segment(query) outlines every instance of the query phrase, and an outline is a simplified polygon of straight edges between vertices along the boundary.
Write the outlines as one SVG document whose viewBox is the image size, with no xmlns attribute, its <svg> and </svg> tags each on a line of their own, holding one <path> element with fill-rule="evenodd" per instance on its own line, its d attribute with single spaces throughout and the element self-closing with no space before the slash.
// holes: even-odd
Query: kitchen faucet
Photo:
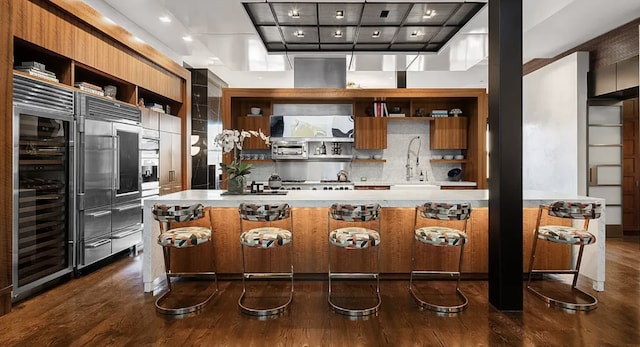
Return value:
<svg viewBox="0 0 640 347">
<path fill-rule="evenodd" d="M 418 149 L 416 153 L 416 171 L 418 170 L 419 164 L 419 153 L 421 145 L 421 143 L 420 136 L 416 136 L 411 139 L 408 145 L 407 152 L 407 159 L 405 167 L 406 167 L 406 180 L 409 182 L 413 175 L 412 172 L 413 167 L 412 169 L 410 162 L 411 147 L 413 143 L 413 141 L 417 139 L 419 144 Z"/>
</svg>

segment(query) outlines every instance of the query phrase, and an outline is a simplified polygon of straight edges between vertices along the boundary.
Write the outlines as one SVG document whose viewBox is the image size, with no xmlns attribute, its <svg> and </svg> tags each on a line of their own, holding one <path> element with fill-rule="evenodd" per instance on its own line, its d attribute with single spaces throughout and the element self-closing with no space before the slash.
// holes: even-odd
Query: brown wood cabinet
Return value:
<svg viewBox="0 0 640 347">
<path fill-rule="evenodd" d="M 160 195 L 168 194 L 182 190 L 181 149 L 181 134 L 162 131 L 160 131 L 160 137 L 159 146 L 160 150 L 159 167 L 158 166 L 159 175 Z"/>
<path fill-rule="evenodd" d="M 265 135 L 269 136 L 270 131 L 269 116 L 262 116 L 241 116 L 236 118 L 236 124 L 234 129 L 243 130 L 252 130 L 256 131 L 261 130 Z M 245 139 L 243 146 L 244 149 L 267 149 L 269 148 L 261 138 L 252 136 L 252 137 Z"/>
<path fill-rule="evenodd" d="M 387 118 L 375 117 L 355 117 L 354 131 L 355 135 L 355 140 L 354 147 L 357 149 L 383 149 L 387 148 Z"/>
<path fill-rule="evenodd" d="M 432 119 L 434 120 L 430 129 L 430 149 L 467 149 L 467 133 L 468 117 L 437 117 Z"/>
<path fill-rule="evenodd" d="M 355 138 L 354 149 L 377 150 L 388 148 L 387 139 L 387 123 L 393 121 L 418 121 L 433 122 L 430 127 L 439 130 L 435 138 L 441 137 L 436 148 L 457 149 L 464 149 L 465 160 L 455 162 L 464 164 L 464 180 L 477 182 L 477 189 L 487 189 L 486 172 L 486 126 L 488 106 L 486 90 L 481 88 L 467 89 L 430 89 L 418 88 L 382 89 L 293 88 L 224 88 L 222 92 L 221 111 L 224 129 L 249 128 L 247 122 L 256 121 L 272 113 L 277 104 L 351 104 L 355 120 Z M 394 118 L 390 117 L 370 117 L 374 100 L 386 100 L 388 112 L 401 112 L 405 117 Z M 435 110 L 450 110 L 460 109 L 463 117 L 447 117 L 437 120 L 427 117 Z M 263 117 L 247 117 L 251 107 L 261 107 Z M 440 122 L 462 122 L 463 124 L 440 126 Z M 228 156 L 222 159 L 228 162 L 232 159 Z M 264 126 L 263 130 L 267 130 L 267 123 L 265 118 Z M 415 117 L 416 113 L 420 113 L 423 117 Z M 249 143 L 249 148 L 254 149 L 253 144 Z M 251 121 L 245 118 L 256 118 Z M 254 147 L 259 150 L 265 147 Z M 395 106 L 400 110 L 392 110 Z M 256 123 L 251 126 L 256 129 Z"/>
</svg>

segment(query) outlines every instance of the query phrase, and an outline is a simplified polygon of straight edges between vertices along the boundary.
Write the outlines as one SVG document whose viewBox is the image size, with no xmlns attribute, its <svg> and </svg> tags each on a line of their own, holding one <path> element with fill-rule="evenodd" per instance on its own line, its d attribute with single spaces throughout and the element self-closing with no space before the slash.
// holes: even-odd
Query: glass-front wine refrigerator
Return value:
<svg viewBox="0 0 640 347">
<path fill-rule="evenodd" d="M 72 272 L 74 261 L 73 256 L 75 215 L 74 182 L 74 137 L 75 131 L 73 105 L 73 91 L 19 75 L 14 73 L 13 126 L 13 299 L 18 300 L 52 281 Z"/>
</svg>

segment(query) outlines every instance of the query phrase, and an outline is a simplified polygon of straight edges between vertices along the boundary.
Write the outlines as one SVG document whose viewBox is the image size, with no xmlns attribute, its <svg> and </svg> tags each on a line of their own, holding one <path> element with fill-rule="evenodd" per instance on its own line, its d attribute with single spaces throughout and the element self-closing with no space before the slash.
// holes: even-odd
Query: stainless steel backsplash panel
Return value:
<svg viewBox="0 0 640 347">
<path fill-rule="evenodd" d="M 337 180 L 337 173 L 341 170 L 351 171 L 351 162 L 340 162 L 324 161 L 320 162 L 306 161 L 278 161 L 275 165 L 276 172 L 280 175 L 283 180 L 305 180 L 309 181 L 332 180 Z"/>
</svg>

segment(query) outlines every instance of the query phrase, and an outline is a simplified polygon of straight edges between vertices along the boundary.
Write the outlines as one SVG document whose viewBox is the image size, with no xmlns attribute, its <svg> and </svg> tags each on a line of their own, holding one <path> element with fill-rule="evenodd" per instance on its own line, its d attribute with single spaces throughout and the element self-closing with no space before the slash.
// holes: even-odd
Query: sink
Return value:
<svg viewBox="0 0 640 347">
<path fill-rule="evenodd" d="M 390 190 L 417 190 L 415 189 L 422 190 L 439 190 L 440 186 L 439 185 L 427 184 L 419 184 L 415 183 L 413 184 L 410 183 L 406 184 L 395 184 L 390 186 Z"/>
</svg>

